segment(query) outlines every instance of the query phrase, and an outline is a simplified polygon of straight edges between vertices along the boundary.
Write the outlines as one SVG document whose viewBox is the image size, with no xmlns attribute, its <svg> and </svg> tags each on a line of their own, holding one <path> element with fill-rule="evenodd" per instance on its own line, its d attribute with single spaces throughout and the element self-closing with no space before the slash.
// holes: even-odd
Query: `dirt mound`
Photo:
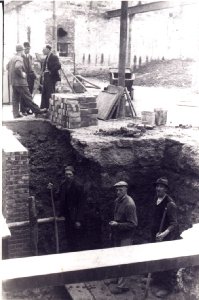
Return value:
<svg viewBox="0 0 199 300">
<path fill-rule="evenodd" d="M 191 87 L 192 79 L 192 75 L 193 61 L 189 60 L 180 60 L 175 59 L 167 61 L 163 60 L 161 61 L 152 61 L 146 65 L 138 68 L 135 72 L 135 78 L 134 85 L 143 86 L 152 86 L 175 87 L 182 87 L 186 88 Z"/>
<path fill-rule="evenodd" d="M 192 73 L 194 62 L 195 61 L 189 60 L 171 59 L 173 60 L 163 60 L 159 61 L 155 60 L 150 62 L 145 65 L 141 66 L 134 70 L 135 75 L 134 86 L 152 86 L 171 87 L 190 88 L 192 83 Z M 109 81 L 109 69 L 104 67 L 97 70 L 90 68 L 87 70 L 82 70 L 82 74 L 87 77 L 94 78 L 103 81 Z"/>
</svg>

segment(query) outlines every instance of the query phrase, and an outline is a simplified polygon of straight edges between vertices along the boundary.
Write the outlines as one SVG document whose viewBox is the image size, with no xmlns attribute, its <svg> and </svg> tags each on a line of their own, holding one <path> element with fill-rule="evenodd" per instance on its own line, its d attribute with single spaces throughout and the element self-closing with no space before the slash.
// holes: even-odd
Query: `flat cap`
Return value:
<svg viewBox="0 0 199 300">
<path fill-rule="evenodd" d="M 167 187 L 169 186 L 168 181 L 169 180 L 165 177 L 164 177 L 157 179 L 156 184 L 157 186 L 157 184 L 161 184 Z"/>
<path fill-rule="evenodd" d="M 23 46 L 18 44 L 17 46 L 16 44 L 16 52 L 21 51 L 25 50 L 24 49 Z"/>
<path fill-rule="evenodd" d="M 65 171 L 71 171 L 73 174 L 75 171 L 73 166 L 66 166 L 65 169 Z"/>
<path fill-rule="evenodd" d="M 114 186 L 115 187 L 119 187 L 126 186 L 127 187 L 128 186 L 127 182 L 123 181 L 119 181 L 121 182 L 117 182 Z"/>
</svg>

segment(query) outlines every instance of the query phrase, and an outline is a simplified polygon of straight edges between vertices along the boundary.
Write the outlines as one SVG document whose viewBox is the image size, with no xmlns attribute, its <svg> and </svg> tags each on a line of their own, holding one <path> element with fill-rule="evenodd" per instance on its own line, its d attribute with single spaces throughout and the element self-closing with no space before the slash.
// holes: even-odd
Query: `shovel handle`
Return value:
<svg viewBox="0 0 199 300">
<path fill-rule="evenodd" d="M 51 187 L 50 191 L 51 195 L 51 202 L 53 211 L 54 221 L 55 234 L 56 246 L 56 253 L 59 253 L 59 242 L 58 227 L 57 225 L 56 214 L 54 200 L 53 194 L 53 190 Z"/>
</svg>

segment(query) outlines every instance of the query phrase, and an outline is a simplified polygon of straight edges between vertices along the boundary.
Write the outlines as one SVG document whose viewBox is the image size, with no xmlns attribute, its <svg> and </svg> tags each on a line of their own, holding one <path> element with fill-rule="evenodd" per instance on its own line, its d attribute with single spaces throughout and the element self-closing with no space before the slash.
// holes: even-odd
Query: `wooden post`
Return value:
<svg viewBox="0 0 199 300">
<path fill-rule="evenodd" d="M 120 27 L 120 42 L 119 59 L 118 78 L 118 86 L 126 87 L 125 86 L 125 75 L 126 59 L 127 41 L 127 37 L 128 17 L 128 1 L 122 1 L 121 4 L 121 8 Z M 120 100 L 119 108 L 120 106 L 119 113 L 119 118 L 124 118 L 125 116 L 125 105 L 126 101 L 124 96 L 122 96 Z"/>
<path fill-rule="evenodd" d="M 120 28 L 120 41 L 119 60 L 118 81 L 118 85 L 124 87 L 125 85 L 125 74 L 126 58 L 127 40 L 127 29 L 128 11 L 128 1 L 122 1 L 121 6 Z"/>
<path fill-rule="evenodd" d="M 56 55 L 57 51 L 57 28 L 56 13 L 56 1 L 54 0 L 53 3 L 53 29 L 52 44 L 53 51 Z"/>
<path fill-rule="evenodd" d="M 29 221 L 31 233 L 31 239 L 33 244 L 34 250 L 34 254 L 37 255 L 38 255 L 38 227 L 37 218 L 36 205 L 35 198 L 32 196 L 31 196 L 28 198 L 29 202 Z"/>
</svg>

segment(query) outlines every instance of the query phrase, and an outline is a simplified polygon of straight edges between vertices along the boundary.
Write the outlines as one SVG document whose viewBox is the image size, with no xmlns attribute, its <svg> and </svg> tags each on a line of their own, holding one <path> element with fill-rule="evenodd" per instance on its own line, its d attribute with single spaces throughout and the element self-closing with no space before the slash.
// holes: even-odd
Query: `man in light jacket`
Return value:
<svg viewBox="0 0 199 300">
<path fill-rule="evenodd" d="M 12 58 L 7 67 L 10 74 L 11 83 L 13 91 L 12 101 L 13 109 L 13 114 L 14 118 L 19 118 L 23 116 L 19 113 L 19 106 L 22 101 L 24 101 L 23 102 L 27 108 L 31 109 L 34 114 L 37 115 L 42 114 L 47 112 L 47 110 L 45 109 L 40 109 L 37 104 L 35 104 L 32 100 L 32 95 L 31 95 L 28 87 L 27 76 L 25 72 L 24 64 L 22 56 L 23 54 L 23 48 L 21 45 L 17 45 L 16 48 L 16 55 Z"/>
<path fill-rule="evenodd" d="M 120 181 L 114 185 L 116 191 L 117 197 L 115 201 L 114 216 L 114 220 L 110 221 L 109 223 L 111 230 L 111 238 L 114 246 L 116 247 L 132 245 L 133 241 L 134 231 L 138 223 L 135 203 L 133 199 L 127 194 L 128 184 L 124 181 Z M 113 294 L 120 294 L 129 291 L 128 282 L 128 278 L 121 277 L 116 280 L 111 281 L 117 284 L 116 286 L 112 286 L 110 289 Z"/>
</svg>

